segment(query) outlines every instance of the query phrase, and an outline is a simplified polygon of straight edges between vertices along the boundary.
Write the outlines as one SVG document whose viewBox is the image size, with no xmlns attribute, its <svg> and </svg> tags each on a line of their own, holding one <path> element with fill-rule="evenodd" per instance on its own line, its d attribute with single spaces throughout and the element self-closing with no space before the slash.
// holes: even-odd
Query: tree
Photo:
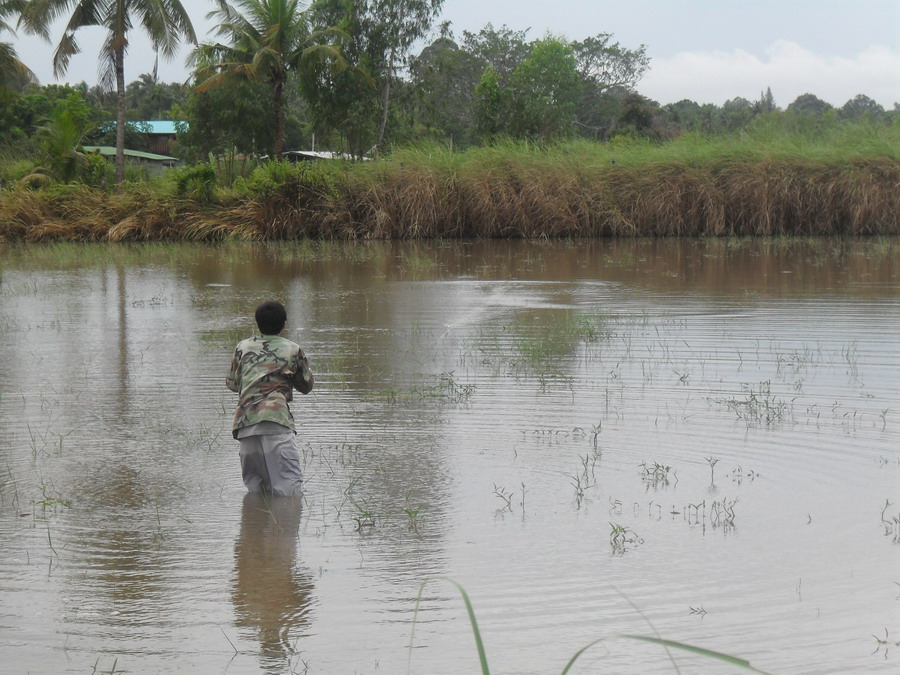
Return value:
<svg viewBox="0 0 900 675">
<path fill-rule="evenodd" d="M 513 72 L 510 78 L 509 130 L 512 136 L 544 139 L 572 134 L 576 109 L 582 86 L 577 70 L 574 52 L 569 44 L 557 38 L 548 37 L 535 43 L 531 53 Z"/>
<path fill-rule="evenodd" d="M 787 108 L 787 112 L 806 113 L 810 113 L 816 115 L 821 115 L 833 109 L 830 104 L 810 93 L 799 95 Z"/>
<path fill-rule="evenodd" d="M 736 97 L 724 102 L 721 109 L 721 119 L 726 131 L 734 131 L 745 127 L 755 115 L 754 106 L 750 101 L 742 97 Z"/>
<path fill-rule="evenodd" d="M 20 61 L 14 48 L 10 43 L 0 42 L 0 89 L 6 89 L 10 82 L 25 83 L 38 81 L 32 72 L 24 63 Z M 0 0 L 0 33 L 7 31 L 14 32 L 10 24 L 6 23 L 6 18 L 21 12 L 25 5 L 25 0 Z"/>
<path fill-rule="evenodd" d="M 875 119 L 881 118 L 885 112 L 882 106 L 866 95 L 859 94 L 845 103 L 840 109 L 839 113 L 842 118 L 855 120 L 867 117 Z"/>
<path fill-rule="evenodd" d="M 52 111 L 37 128 L 36 136 L 51 174 L 58 180 L 65 183 L 73 181 L 87 161 L 81 145 L 91 126 L 89 109 L 79 94 L 72 94 L 66 99 L 58 103 Z"/>
<path fill-rule="evenodd" d="M 489 139 L 502 133 L 506 128 L 507 92 L 500 87 L 499 81 L 492 67 L 488 66 L 475 90 L 475 108 L 474 112 L 475 132 L 483 139 Z"/>
<path fill-rule="evenodd" d="M 138 79 L 128 84 L 126 88 L 126 118 L 134 120 L 157 120 L 168 119 L 169 110 L 177 103 L 185 104 L 188 94 L 187 87 L 177 83 L 159 83 L 154 74 L 146 73 L 140 75 Z"/>
<path fill-rule="evenodd" d="M 504 25 L 497 29 L 490 23 L 477 33 L 463 32 L 462 49 L 482 64 L 470 86 L 476 86 L 482 73 L 489 66 L 492 70 L 499 86 L 506 87 L 510 77 L 514 71 L 531 53 L 532 45 L 526 41 L 527 30 L 515 31 Z"/>
<path fill-rule="evenodd" d="M 330 35 L 341 36 L 335 27 L 312 32 L 306 12 L 300 12 L 300 0 L 237 0 L 233 5 L 223 0 L 217 0 L 219 7 L 207 16 L 219 19 L 218 36 L 229 38 L 230 44 L 202 44 L 193 52 L 192 59 L 197 68 L 196 75 L 201 81 L 196 90 L 202 93 L 214 87 L 241 81 L 264 81 L 269 85 L 270 97 L 274 119 L 274 154 L 277 159 L 282 157 L 284 141 L 284 117 L 282 108 L 285 86 L 291 73 L 300 74 L 315 63 L 327 62 L 341 67 L 345 63 L 338 46 L 334 44 L 320 44 L 320 40 Z"/>
<path fill-rule="evenodd" d="M 439 13 L 444 0 L 371 0 L 368 4 L 368 19 L 374 38 L 373 43 L 383 46 L 384 51 L 380 59 L 372 64 L 380 66 L 382 97 L 382 115 L 377 136 L 377 143 L 382 144 L 389 115 L 391 84 L 398 67 L 403 61 L 413 43 L 424 36 Z"/>
<path fill-rule="evenodd" d="M 227 165 L 233 164 L 236 155 L 257 156 L 269 153 L 274 146 L 274 128 L 269 101 L 269 86 L 263 81 L 244 81 L 221 85 L 200 93 L 192 91 L 185 106 L 176 106 L 176 126 L 178 133 L 179 148 L 185 158 L 192 161 L 204 160 L 211 155 L 217 158 L 223 157 Z"/>
<path fill-rule="evenodd" d="M 633 91 L 629 91 L 622 97 L 620 110 L 614 129 L 614 135 L 620 135 L 645 138 L 658 141 L 670 138 L 674 130 L 666 124 L 662 110 L 657 102 L 647 98 Z"/>
<path fill-rule="evenodd" d="M 772 92 L 770 87 L 767 87 L 766 92 L 761 92 L 760 97 L 754 104 L 754 111 L 758 114 L 765 114 L 773 112 L 777 109 Z"/>
<path fill-rule="evenodd" d="M 155 48 L 167 59 L 175 55 L 182 37 L 192 44 L 196 44 L 196 36 L 188 14 L 179 0 L 43 0 L 30 0 L 22 12 L 21 22 L 27 31 L 37 34 L 49 40 L 49 28 L 58 17 L 70 12 L 69 20 L 53 56 L 54 75 L 59 76 L 66 72 L 71 57 L 81 51 L 75 35 L 82 28 L 96 26 L 108 31 L 100 53 L 100 83 L 108 89 L 113 82 L 117 93 L 116 118 L 116 183 L 124 182 L 125 170 L 124 153 L 126 93 L 124 70 L 125 55 L 129 44 L 129 35 L 136 21 L 150 37 Z"/>
<path fill-rule="evenodd" d="M 394 93 L 403 83 L 398 76 L 398 70 L 409 62 L 408 53 L 412 45 L 427 34 L 444 0 L 315 0 L 310 8 L 314 26 L 338 25 L 346 35 L 343 45 L 343 52 L 351 67 L 336 74 L 322 71 L 304 76 L 304 85 L 317 129 L 329 129 L 340 135 L 341 142 L 347 144 L 353 154 L 360 155 L 384 143 L 394 129 L 398 128 Z M 416 98 L 410 93 L 406 99 Z"/>
<path fill-rule="evenodd" d="M 53 113 L 56 108 L 74 96 L 82 100 L 89 110 L 89 119 L 93 125 L 110 118 L 103 110 L 86 99 L 83 88 L 79 86 L 51 84 L 42 86 L 29 85 L 18 95 L 8 100 L 0 109 L 0 144 L 14 148 L 15 155 L 22 156 L 28 155 L 39 148 L 35 139 L 37 130 Z"/>
<path fill-rule="evenodd" d="M 466 146 L 474 122 L 473 113 L 475 102 L 475 92 L 479 77 L 484 71 L 484 66 L 474 55 L 461 49 L 448 31 L 423 49 L 421 53 L 410 61 L 409 69 L 414 121 L 425 128 L 427 133 L 443 137 L 460 146 Z"/>
<path fill-rule="evenodd" d="M 683 131 L 695 131 L 701 129 L 703 120 L 702 107 L 697 103 L 689 99 L 683 99 L 674 103 L 668 104 L 664 107 L 672 122 L 676 125 Z"/>
<path fill-rule="evenodd" d="M 616 87 L 632 90 L 649 67 L 650 58 L 646 54 L 646 47 L 642 45 L 634 50 L 622 47 L 618 42 L 610 43 L 613 34 L 607 33 L 599 34 L 571 44 L 577 63 L 577 70 L 583 82 L 593 84 L 599 91 Z"/>
<path fill-rule="evenodd" d="M 576 113 L 576 123 L 583 135 L 600 139 L 606 138 L 613 130 L 620 114 L 625 96 L 632 91 L 649 66 L 649 59 L 642 44 L 637 50 L 626 49 L 617 42 L 611 44 L 612 34 L 601 33 L 582 41 L 571 43 L 576 59 L 577 69 L 582 85 L 581 94 Z"/>
<path fill-rule="evenodd" d="M 317 28 L 335 25 L 345 36 L 340 47 L 348 67 L 338 70 L 329 68 L 324 64 L 313 64 L 301 74 L 301 85 L 316 133 L 329 138 L 333 147 L 339 147 L 358 157 L 365 155 L 376 143 L 380 112 L 380 98 L 373 75 L 378 70 L 373 65 L 382 49 L 371 42 L 365 16 L 366 4 L 355 0 L 315 0 L 309 10 L 312 25 Z"/>
</svg>

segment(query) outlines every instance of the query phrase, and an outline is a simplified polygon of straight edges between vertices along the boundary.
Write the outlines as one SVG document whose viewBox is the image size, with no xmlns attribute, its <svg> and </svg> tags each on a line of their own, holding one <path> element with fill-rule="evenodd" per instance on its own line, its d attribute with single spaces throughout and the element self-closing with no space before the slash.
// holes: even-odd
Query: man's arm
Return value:
<svg viewBox="0 0 900 675">
<path fill-rule="evenodd" d="M 297 367 L 293 379 L 293 384 L 294 388 L 303 394 L 307 394 L 313 389 L 314 383 L 314 378 L 309 367 L 308 361 L 301 349 L 297 357 Z"/>
<path fill-rule="evenodd" d="M 241 355 L 240 351 L 236 349 L 232 359 L 230 369 L 225 380 L 226 387 L 233 392 L 240 393 L 241 388 L 240 383 Z"/>
</svg>

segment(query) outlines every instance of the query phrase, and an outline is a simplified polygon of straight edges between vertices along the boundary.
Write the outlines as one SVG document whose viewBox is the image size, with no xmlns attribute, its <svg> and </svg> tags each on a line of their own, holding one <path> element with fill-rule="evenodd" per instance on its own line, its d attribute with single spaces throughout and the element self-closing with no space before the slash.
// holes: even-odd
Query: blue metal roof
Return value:
<svg viewBox="0 0 900 675">
<path fill-rule="evenodd" d="M 164 135 L 175 135 L 177 132 L 175 125 L 175 121 L 167 120 L 160 120 L 138 121 L 129 120 L 125 123 L 132 126 L 139 125 L 138 129 L 142 131 L 145 127 L 150 130 L 146 133 Z M 116 123 L 114 120 L 106 122 L 102 126 L 102 130 L 110 129 L 115 127 Z M 185 128 L 189 127 L 187 122 L 182 122 Z"/>
<path fill-rule="evenodd" d="M 172 135 L 176 134 L 175 122 L 168 120 L 165 121 L 155 120 L 145 121 L 142 123 L 150 126 L 150 133 L 155 134 L 159 134 Z"/>
</svg>

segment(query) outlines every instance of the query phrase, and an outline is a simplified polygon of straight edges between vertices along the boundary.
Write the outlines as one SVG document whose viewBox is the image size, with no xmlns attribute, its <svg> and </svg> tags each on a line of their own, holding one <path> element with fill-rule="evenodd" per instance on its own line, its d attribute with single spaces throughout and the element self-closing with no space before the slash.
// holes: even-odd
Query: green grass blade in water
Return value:
<svg viewBox="0 0 900 675">
<path fill-rule="evenodd" d="M 679 642 L 655 637 L 623 634 L 618 637 L 623 637 L 629 639 L 643 641 L 660 645 L 666 647 L 670 647 L 694 653 L 714 659 L 758 673 L 764 673 L 765 671 L 758 670 L 751 665 L 749 661 L 723 653 Z"/>
<path fill-rule="evenodd" d="M 490 670 L 488 665 L 484 646 L 478 626 L 473 607 L 467 593 L 460 584 L 449 578 L 445 577 L 441 577 L 441 579 L 447 581 L 457 588 L 463 599 L 469 617 L 477 648 L 480 662 L 482 675 L 490 675 Z M 429 581 L 427 580 L 421 584 L 416 601 L 413 619 L 413 632 L 410 639 L 410 659 L 411 659 L 412 647 L 416 620 L 423 590 Z M 411 661 L 408 664 L 408 670 L 411 664 Z"/>
<path fill-rule="evenodd" d="M 475 639 L 480 661 L 482 673 L 484 675 L 490 675 L 490 672 L 487 661 L 486 654 L 478 626 L 473 607 L 467 593 L 461 585 L 451 579 L 444 577 L 444 579 L 456 587 L 460 593 L 464 601 L 470 621 Z"/>
</svg>

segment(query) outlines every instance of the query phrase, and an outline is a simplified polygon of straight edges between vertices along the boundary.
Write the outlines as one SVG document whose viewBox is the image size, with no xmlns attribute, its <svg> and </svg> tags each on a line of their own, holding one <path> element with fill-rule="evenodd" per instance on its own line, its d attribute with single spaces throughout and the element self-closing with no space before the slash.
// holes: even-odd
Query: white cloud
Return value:
<svg viewBox="0 0 900 675">
<path fill-rule="evenodd" d="M 777 106 L 784 108 L 801 94 L 811 93 L 837 107 L 858 94 L 865 94 L 888 109 L 900 100 L 900 51 L 885 46 L 872 46 L 850 58 L 818 55 L 793 42 L 779 40 L 767 48 L 762 58 L 744 51 L 681 52 L 670 58 L 654 58 L 650 70 L 637 86 L 641 93 L 664 104 L 687 98 L 696 102 L 721 104 L 725 101 L 739 96 L 755 101 L 767 87 L 771 87 Z"/>
</svg>

